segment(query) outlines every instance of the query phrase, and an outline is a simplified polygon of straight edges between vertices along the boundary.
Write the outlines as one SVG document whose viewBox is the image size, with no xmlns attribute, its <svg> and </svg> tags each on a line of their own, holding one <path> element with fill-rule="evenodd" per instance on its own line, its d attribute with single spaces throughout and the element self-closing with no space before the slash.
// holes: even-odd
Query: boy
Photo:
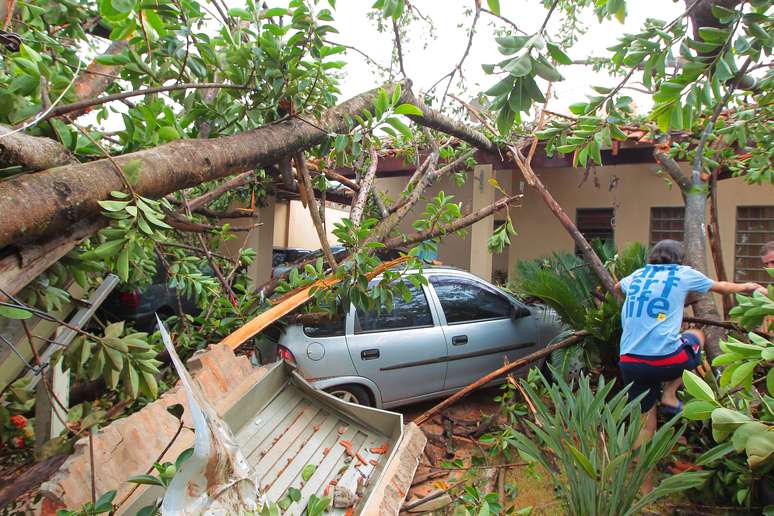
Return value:
<svg viewBox="0 0 774 516">
<path fill-rule="evenodd" d="M 721 294 L 751 293 L 757 290 L 765 291 L 760 285 L 753 283 L 716 282 L 688 266 L 682 265 L 685 254 L 683 244 L 673 240 L 662 240 L 654 246 L 648 258 L 648 264 L 622 280 L 615 287 L 617 292 L 626 296 L 621 315 L 623 330 L 620 346 L 620 367 L 624 384 L 631 384 L 629 394 L 631 398 L 647 393 L 641 401 L 641 408 L 646 420 L 641 439 L 650 439 L 657 428 L 656 402 L 660 400 L 662 412 L 673 415 L 679 413 L 682 407 L 676 393 L 680 385 L 683 371 L 695 369 L 699 364 L 705 337 L 703 331 L 694 328 L 680 333 L 685 299 L 688 292 L 713 292 Z"/>
</svg>

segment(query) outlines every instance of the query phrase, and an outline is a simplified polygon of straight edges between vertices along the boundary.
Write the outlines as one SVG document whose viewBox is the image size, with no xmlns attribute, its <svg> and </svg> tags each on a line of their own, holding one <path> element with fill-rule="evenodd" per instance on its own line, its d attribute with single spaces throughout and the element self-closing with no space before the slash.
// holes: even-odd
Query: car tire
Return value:
<svg viewBox="0 0 774 516">
<path fill-rule="evenodd" d="M 326 392 L 338 398 L 351 403 L 367 406 L 373 406 L 370 395 L 365 388 L 359 385 L 350 384 L 327 388 Z"/>
</svg>

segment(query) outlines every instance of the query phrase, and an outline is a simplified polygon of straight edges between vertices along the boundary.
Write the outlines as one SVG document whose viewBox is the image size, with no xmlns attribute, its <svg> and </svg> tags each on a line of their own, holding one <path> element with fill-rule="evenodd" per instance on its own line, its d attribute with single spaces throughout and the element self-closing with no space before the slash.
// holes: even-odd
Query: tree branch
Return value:
<svg viewBox="0 0 774 516">
<path fill-rule="evenodd" d="M 320 241 L 322 251 L 333 271 L 337 269 L 337 263 L 330 247 L 324 227 L 322 223 L 309 172 L 307 168 L 303 154 L 300 153 L 295 156 L 295 164 L 301 180 L 300 189 L 306 190 L 309 211 Z"/>
<path fill-rule="evenodd" d="M 41 120 L 45 120 L 56 117 L 80 111 L 94 106 L 128 98 L 147 95 L 164 92 L 191 89 L 212 89 L 216 88 L 229 89 L 252 90 L 252 87 L 219 83 L 184 83 L 165 86 L 147 88 L 119 93 L 102 97 L 85 99 L 74 103 L 58 106 L 49 111 Z"/>
<path fill-rule="evenodd" d="M 396 48 L 399 62 L 399 67 L 404 80 L 407 76 L 404 65 L 403 55 L 401 42 L 399 29 L 397 23 L 396 19 L 392 19 L 392 24 L 394 32 Z"/>
<path fill-rule="evenodd" d="M 350 219 L 355 226 L 359 226 L 361 221 L 365 206 L 375 178 L 378 165 L 378 154 L 372 146 L 369 151 L 371 162 L 363 178 L 360 183 L 360 189 L 355 198 L 350 214 Z"/>
<path fill-rule="evenodd" d="M 514 201 L 523 197 L 521 194 L 513 196 L 502 198 L 490 205 L 471 213 L 467 214 L 452 222 L 427 231 L 408 233 L 410 234 L 397 236 L 384 240 L 384 244 L 386 248 L 407 247 L 428 240 L 453 233 L 471 225 L 476 222 L 500 210 L 505 208 Z"/>
<path fill-rule="evenodd" d="M 78 163 L 77 159 L 62 145 L 58 142 L 49 138 L 32 136 L 21 132 L 15 132 L 10 128 L 4 125 L 0 125 L 0 168 L 17 166 L 30 171 L 43 170 L 63 165 Z"/>
<path fill-rule="evenodd" d="M 678 186 L 683 196 L 691 189 L 691 183 L 689 179 L 682 170 L 677 162 L 665 152 L 656 147 L 653 154 L 656 162 L 664 172 L 666 172 Z"/>
<path fill-rule="evenodd" d="M 252 170 L 238 175 L 217 186 L 210 191 L 190 201 L 188 205 L 191 211 L 197 211 L 211 203 L 229 191 L 253 182 L 255 178 L 255 174 Z"/>
</svg>

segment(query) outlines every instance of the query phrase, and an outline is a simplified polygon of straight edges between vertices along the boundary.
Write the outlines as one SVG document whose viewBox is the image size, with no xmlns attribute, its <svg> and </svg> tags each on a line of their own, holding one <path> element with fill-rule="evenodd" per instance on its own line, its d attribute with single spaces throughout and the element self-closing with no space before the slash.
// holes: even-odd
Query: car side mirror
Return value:
<svg viewBox="0 0 774 516">
<path fill-rule="evenodd" d="M 511 310 L 511 319 L 518 319 L 532 315 L 529 309 L 521 305 L 513 304 Z"/>
</svg>

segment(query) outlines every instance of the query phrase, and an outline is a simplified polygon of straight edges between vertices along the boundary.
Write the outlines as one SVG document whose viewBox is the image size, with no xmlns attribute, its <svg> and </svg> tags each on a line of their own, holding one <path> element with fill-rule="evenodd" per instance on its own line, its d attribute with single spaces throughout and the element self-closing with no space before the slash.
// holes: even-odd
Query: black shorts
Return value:
<svg viewBox="0 0 774 516">
<path fill-rule="evenodd" d="M 633 354 L 621 355 L 619 365 L 624 385 L 631 385 L 628 392 L 629 398 L 633 399 L 643 393 L 647 393 L 641 400 L 641 409 L 643 413 L 651 409 L 660 398 L 661 394 L 661 383 L 681 377 L 684 370 L 694 370 L 701 362 L 701 343 L 699 337 L 691 333 L 681 334 L 683 345 L 673 353 L 661 356 L 645 356 Z"/>
</svg>

